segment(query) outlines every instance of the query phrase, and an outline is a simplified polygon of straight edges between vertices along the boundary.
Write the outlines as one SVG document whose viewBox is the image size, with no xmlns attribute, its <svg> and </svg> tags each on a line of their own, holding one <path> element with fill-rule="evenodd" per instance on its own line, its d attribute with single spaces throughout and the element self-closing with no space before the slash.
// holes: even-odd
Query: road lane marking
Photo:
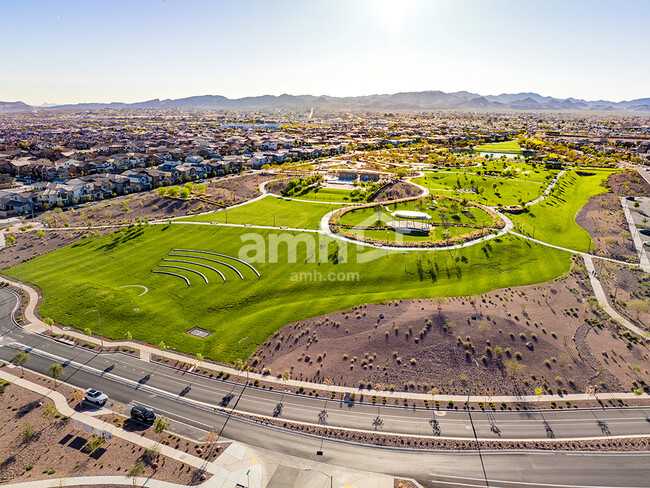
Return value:
<svg viewBox="0 0 650 488">
<path fill-rule="evenodd" d="M 511 485 L 522 485 L 537 486 L 559 488 L 617 488 L 615 487 L 610 487 L 599 485 L 585 485 L 563 484 L 557 484 L 538 482 L 512 481 L 487 478 L 491 486 L 495 486 L 491 483 L 503 483 Z M 477 481 L 485 482 L 485 478 L 478 478 L 429 473 L 430 476 L 434 476 L 438 478 L 448 478 L 460 480 Z M 463 486 L 479 486 L 484 488 L 486 484 L 477 485 L 461 483 L 449 482 L 441 480 L 432 480 L 433 482 L 451 484 Z M 624 488 L 644 488 L 642 487 L 637 487 L 627 486 Z"/>
</svg>

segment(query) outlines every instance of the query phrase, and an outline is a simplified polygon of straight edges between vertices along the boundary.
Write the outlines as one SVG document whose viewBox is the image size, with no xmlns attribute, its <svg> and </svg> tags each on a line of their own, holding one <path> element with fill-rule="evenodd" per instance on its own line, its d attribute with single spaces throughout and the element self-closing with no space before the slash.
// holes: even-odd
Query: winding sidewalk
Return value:
<svg viewBox="0 0 650 488">
<path fill-rule="evenodd" d="M 622 326 L 626 328 L 641 338 L 646 338 L 644 331 L 630 322 L 616 311 L 609 303 L 605 292 L 597 276 L 592 257 L 587 254 L 582 254 L 590 279 L 594 293 L 599 303 L 608 315 L 617 321 Z"/>
<path fill-rule="evenodd" d="M 433 396 L 427 393 L 375 390 L 361 390 L 357 387 L 335 386 L 329 386 L 297 380 L 279 380 L 274 377 L 251 372 L 249 374 L 251 381 L 257 379 L 262 382 L 274 384 L 277 391 L 293 391 L 301 387 L 306 389 L 329 390 L 334 389 L 340 393 L 361 393 L 370 397 L 374 395 L 391 399 L 428 400 L 450 401 L 463 403 L 468 400 L 466 395 L 452 395 L 440 394 Z M 5 277 L 5 281 L 17 287 L 21 286 L 30 299 L 24 311 L 26 322 L 22 327 L 34 333 L 44 333 L 49 327 L 41 319 L 36 316 L 35 310 L 38 299 L 38 293 L 31 286 L 14 281 Z M 470 402 L 504 402 L 508 403 L 531 402 L 537 402 L 541 400 L 535 395 L 518 396 L 512 395 L 493 396 L 485 395 L 474 395 L 470 397 Z M 140 359 L 149 362 L 152 354 L 160 355 L 159 349 L 152 346 L 126 341 L 112 341 L 105 338 L 104 343 L 109 347 L 117 346 L 140 350 Z M 543 395 L 542 402 L 591 400 L 586 394 L 578 394 L 558 395 Z M 59 334 L 64 334 L 99 345 L 99 339 L 93 336 L 89 337 L 82 333 L 73 329 L 63 330 L 54 325 L 53 330 Z M 229 366 L 206 364 L 205 368 L 215 368 L 234 377 L 245 378 L 245 373 Z M 630 392 L 599 393 L 598 398 L 626 399 L 640 398 Z M 166 358 L 184 362 L 192 362 L 192 358 L 167 351 Z"/>
<path fill-rule="evenodd" d="M 241 475 L 242 469 L 250 469 L 251 487 L 262 487 L 262 473 L 261 466 L 252 462 L 245 467 L 236 466 L 240 463 L 232 463 L 230 459 L 232 452 L 247 448 L 240 444 L 236 443 L 231 444 L 215 461 L 210 462 L 193 455 L 156 442 L 138 434 L 126 431 L 121 428 L 82 412 L 78 412 L 69 406 L 63 394 L 14 375 L 2 368 L 0 372 L 0 378 L 20 387 L 27 389 L 52 400 L 59 413 L 72 419 L 76 419 L 83 423 L 99 430 L 108 432 L 115 437 L 120 438 L 140 447 L 147 448 L 157 444 L 160 449 L 162 455 L 211 474 L 210 478 L 199 486 L 207 488 L 232 488 L 237 485 L 233 478 Z M 157 481 L 155 485 L 159 488 L 175 486 L 179 485 Z M 132 483 L 132 479 L 117 476 L 112 478 L 120 479 L 128 485 Z M 139 478 L 135 480 L 142 485 L 148 482 L 146 478 Z M 53 481 L 49 480 L 50 486 Z"/>
</svg>

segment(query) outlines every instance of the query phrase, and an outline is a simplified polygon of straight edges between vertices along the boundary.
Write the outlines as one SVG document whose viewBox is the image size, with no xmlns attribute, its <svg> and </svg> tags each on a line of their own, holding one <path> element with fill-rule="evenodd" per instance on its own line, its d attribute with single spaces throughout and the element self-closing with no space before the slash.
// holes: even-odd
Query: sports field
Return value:
<svg viewBox="0 0 650 488">
<path fill-rule="evenodd" d="M 474 151 L 487 152 L 507 153 L 512 154 L 522 154 L 523 152 L 520 146 L 517 141 L 505 141 L 507 142 L 502 142 L 479 145 L 474 147 Z"/>
<path fill-rule="evenodd" d="M 185 220 L 199 222 L 213 222 L 237 224 L 247 224 L 263 226 L 289 227 L 305 229 L 319 229 L 321 217 L 336 207 L 340 209 L 340 205 L 332 206 L 328 204 L 299 202 L 267 195 L 260 200 L 234 208 L 186 218 L 179 220 Z"/>
</svg>

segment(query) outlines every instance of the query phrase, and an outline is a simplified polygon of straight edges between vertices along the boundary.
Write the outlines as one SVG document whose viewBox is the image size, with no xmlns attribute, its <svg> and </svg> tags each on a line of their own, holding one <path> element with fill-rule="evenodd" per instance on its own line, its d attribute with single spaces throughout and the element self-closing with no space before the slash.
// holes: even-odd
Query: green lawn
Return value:
<svg viewBox="0 0 650 488">
<path fill-rule="evenodd" d="M 304 193 L 296 194 L 286 198 L 292 198 L 325 202 L 351 203 L 353 201 L 350 197 L 351 190 L 340 189 L 336 188 L 309 187 Z"/>
<path fill-rule="evenodd" d="M 449 195 L 467 199 L 490 206 L 507 205 L 517 205 L 521 201 L 526 202 L 534 200 L 542 194 L 548 183 L 539 181 L 528 181 L 523 177 L 511 178 L 485 176 L 466 172 L 451 173 L 443 172 L 432 173 L 428 172 L 422 177 L 416 178 L 412 181 L 433 191 L 442 189 L 451 190 Z M 458 190 L 470 190 L 474 189 L 479 193 L 467 193 Z"/>
<path fill-rule="evenodd" d="M 607 176 L 616 171 L 606 170 L 590 170 L 591 176 L 578 176 L 575 171 L 570 171 L 561 178 L 552 195 L 543 201 L 529 207 L 530 213 L 509 216 L 519 230 L 542 241 L 580 251 L 587 251 L 593 244 L 588 233 L 575 222 L 576 213 L 586 204 L 590 197 L 607 191 L 601 184 L 606 180 Z"/>
<path fill-rule="evenodd" d="M 473 147 L 475 151 L 486 152 L 495 152 L 515 154 L 522 154 L 521 148 L 517 141 L 511 141 L 501 142 L 495 143 L 485 144 Z"/>
<path fill-rule="evenodd" d="M 249 337 L 253 349 L 286 323 L 361 304 L 403 298 L 474 295 L 498 288 L 544 282 L 562 275 L 570 266 L 570 254 L 509 236 L 455 251 L 390 252 L 347 244 L 347 262 L 343 262 L 343 252 L 335 253 L 336 245 L 332 242 L 309 249 L 305 243 L 298 246 L 294 260 L 286 244 L 278 246 L 278 254 L 264 250 L 276 248 L 270 242 L 278 237 L 293 238 L 291 232 L 208 226 L 172 224 L 136 227 L 100 237 L 90 238 L 26 262 L 19 267 L 22 279 L 38 286 L 43 292 L 41 315 L 52 317 L 61 324 L 98 331 L 95 315 L 83 315 L 89 309 L 100 309 L 104 335 L 119 340 L 129 330 L 136 339 L 156 344 L 163 339 L 170 347 L 192 354 L 199 352 L 212 359 L 229 362 L 245 357 L 245 345 L 236 343 L 243 337 Z M 227 279 L 225 283 L 212 271 L 189 264 L 179 264 L 207 273 L 210 283 L 206 284 L 194 273 L 176 271 L 190 278 L 192 287 L 175 277 L 152 273 L 173 248 L 198 249 L 247 258 L 261 272 L 260 280 L 251 270 L 239 265 L 246 278 L 241 281 L 233 271 L 220 266 Z M 301 217 L 300 209 L 313 207 L 303 203 L 299 209 L 289 202 L 265 199 L 263 205 L 285 205 L 304 221 L 308 220 L 309 210 Z M 205 340 L 184 333 L 194 325 L 215 332 Z M 262 262 L 254 262 L 254 257 L 263 255 L 241 247 L 252 246 L 256 239 L 264 252 Z M 140 288 L 118 288 L 125 285 L 144 285 L 150 290 L 142 296 Z M 317 238 L 317 234 L 307 233 L 296 236 L 304 241 Z M 8 276 L 17 277 L 16 268 L 5 271 Z M 254 207 L 249 205 L 238 210 L 251 212 Z M 342 280 L 328 281 L 331 273 Z M 288 220 L 286 225 L 299 225 Z"/>
<path fill-rule="evenodd" d="M 245 224 L 269 226 L 279 226 L 309 229 L 319 229 L 321 217 L 335 208 L 340 208 L 339 204 L 333 207 L 328 204 L 297 202 L 275 197 L 269 195 L 257 201 L 227 210 L 223 210 L 202 215 L 178 219 L 183 220 L 203 222 L 225 222 L 235 224 Z"/>
<path fill-rule="evenodd" d="M 426 199 L 422 203 L 418 200 L 403 202 L 396 204 L 382 205 L 379 209 L 368 207 L 347 212 L 341 218 L 341 224 L 348 225 L 356 225 L 373 226 L 379 219 L 383 224 L 396 219 L 390 214 L 397 210 L 421 211 L 426 213 L 432 218 L 425 221 L 433 223 L 443 221 L 440 215 L 444 213 L 451 226 L 455 223 L 470 224 L 479 226 L 492 224 L 493 220 L 486 212 L 475 206 L 464 207 L 458 202 L 446 198 L 442 195 L 436 195 Z M 443 212 L 439 208 L 443 206 L 448 209 Z"/>
</svg>

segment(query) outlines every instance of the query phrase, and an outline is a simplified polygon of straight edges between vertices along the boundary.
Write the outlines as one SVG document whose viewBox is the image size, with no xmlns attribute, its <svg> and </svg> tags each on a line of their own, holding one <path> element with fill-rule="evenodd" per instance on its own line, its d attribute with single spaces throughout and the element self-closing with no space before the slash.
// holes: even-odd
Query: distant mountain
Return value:
<svg viewBox="0 0 650 488">
<path fill-rule="evenodd" d="M 420 92 L 403 92 L 392 94 L 379 94 L 351 97 L 342 97 L 283 94 L 279 96 L 269 95 L 232 99 L 217 95 L 205 95 L 174 99 L 155 99 L 134 103 L 113 102 L 109 103 L 85 103 L 51 106 L 47 104 L 35 108 L 20 102 L 0 102 L 0 112 L 13 112 L 35 110 L 85 110 L 108 109 L 136 109 L 140 108 L 161 109 L 222 110 L 234 111 L 275 110 L 303 111 L 313 109 L 324 111 L 358 110 L 375 111 L 420 111 L 443 110 L 497 111 L 595 111 L 650 112 L 650 98 L 645 98 L 620 102 L 612 102 L 603 100 L 593 101 L 571 98 L 559 99 L 534 93 L 526 93 L 491 95 L 483 96 L 479 94 L 464 91 L 448 93 L 440 91 L 424 91 Z"/>
<path fill-rule="evenodd" d="M 12 112 L 29 111 L 34 108 L 20 101 L 14 102 L 4 102 L 0 101 L 0 112 Z"/>
</svg>

